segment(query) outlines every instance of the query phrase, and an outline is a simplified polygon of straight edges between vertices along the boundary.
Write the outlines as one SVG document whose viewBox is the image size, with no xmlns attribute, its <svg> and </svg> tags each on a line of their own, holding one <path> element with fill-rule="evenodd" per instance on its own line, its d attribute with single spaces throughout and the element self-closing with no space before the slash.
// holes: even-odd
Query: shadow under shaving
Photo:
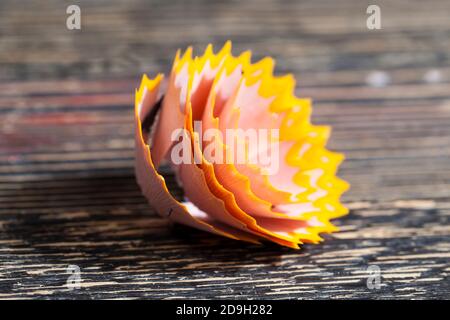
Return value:
<svg viewBox="0 0 450 320">
<path fill-rule="evenodd" d="M 171 263 L 164 263 L 158 268 L 173 269 L 183 269 L 192 260 L 202 263 L 234 262 L 236 268 L 241 268 L 243 262 L 256 260 L 260 263 L 273 265 L 278 263 L 282 254 L 293 250 L 266 243 L 260 246 L 221 237 L 180 225 L 174 225 L 156 215 L 142 195 L 136 183 L 132 170 L 117 172 L 59 176 L 52 180 L 22 183 L 19 190 L 7 191 L 12 199 L 18 199 L 3 204 L 0 213 L 3 229 L 0 235 L 0 239 L 12 241 L 11 249 L 25 254 L 30 253 L 39 255 L 48 263 L 60 264 L 65 262 L 87 267 L 97 266 L 101 270 L 113 270 L 117 268 L 140 268 L 147 265 L 148 272 L 152 269 L 151 261 L 176 261 Z M 164 170 L 166 182 L 176 198 L 182 199 L 182 191 L 176 185 L 174 176 L 168 171 Z"/>
</svg>

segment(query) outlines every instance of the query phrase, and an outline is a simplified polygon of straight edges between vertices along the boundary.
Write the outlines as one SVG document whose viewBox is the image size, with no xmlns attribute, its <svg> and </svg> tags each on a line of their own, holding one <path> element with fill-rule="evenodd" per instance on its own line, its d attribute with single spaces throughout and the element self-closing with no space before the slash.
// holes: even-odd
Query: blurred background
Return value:
<svg viewBox="0 0 450 320">
<path fill-rule="evenodd" d="M 29 293 L 39 296 L 71 296 L 56 288 L 41 292 L 38 287 L 56 280 L 62 285 L 65 278 L 51 271 L 37 277 L 26 274 L 24 265 L 34 265 L 30 270 L 39 273 L 42 267 L 63 270 L 71 261 L 91 270 L 83 276 L 93 281 L 139 282 L 139 292 L 132 288 L 124 295 L 168 297 L 179 273 L 189 279 L 176 287 L 186 289 L 190 297 L 262 296 L 273 297 L 371 297 L 358 274 L 369 263 L 400 269 L 384 276 L 388 284 L 378 297 L 435 297 L 449 293 L 439 285 L 448 273 L 448 220 L 450 209 L 450 2 L 446 0 L 376 1 L 286 0 L 212 1 L 204 0 L 116 1 L 23 1 L 1 0 L 0 5 L 0 229 L 0 279 L 0 296 Z M 339 174 L 353 186 L 344 196 L 344 201 L 351 209 L 351 214 L 337 222 L 343 230 L 323 246 L 307 247 L 295 255 L 270 246 L 258 249 L 190 230 L 172 232 L 163 220 L 148 214 L 151 210 L 134 182 L 133 163 L 133 116 L 134 92 L 143 74 L 168 73 L 176 50 L 192 45 L 196 53 L 201 53 L 209 42 L 220 48 L 227 40 L 232 40 L 234 54 L 251 49 L 254 61 L 268 55 L 276 59 L 276 73 L 293 73 L 297 80 L 297 96 L 312 98 L 314 102 L 313 123 L 334 126 L 329 148 L 347 154 Z M 261 281 L 262 286 L 245 286 L 231 279 L 226 282 L 231 291 L 223 291 L 209 282 L 212 270 L 224 265 L 226 260 L 229 268 L 220 275 Z M 66 25 L 68 5 L 78 5 L 81 10 L 81 30 L 69 30 Z M 366 8 L 374 3 L 381 9 L 381 29 L 368 29 Z M 88 297 L 115 297 L 109 284 L 99 284 L 78 294 Z M 264 284 L 273 271 L 285 291 Z M 163 276 L 151 273 L 152 268 L 168 270 Z M 330 279 L 318 269 L 341 277 Z M 152 281 L 160 281 L 157 294 Z"/>
<path fill-rule="evenodd" d="M 381 30 L 368 30 L 366 22 L 369 16 L 365 11 L 372 2 L 362 1 L 142 1 L 2 1 L 0 5 L 0 62 L 1 150 L 21 160 L 31 151 L 94 151 L 91 156 L 85 155 L 91 162 L 74 164 L 74 168 L 88 167 L 113 169 L 131 166 L 132 144 L 131 108 L 134 90 L 144 72 L 151 76 L 159 72 L 168 73 L 176 50 L 193 44 L 196 53 L 201 53 L 209 42 L 219 48 L 228 39 L 232 40 L 235 54 L 248 49 L 253 51 L 254 61 L 267 55 L 276 58 L 276 73 L 294 73 L 298 82 L 298 95 L 312 97 L 315 102 L 314 122 L 334 125 L 336 131 L 330 145 L 347 154 L 349 159 L 342 172 L 355 186 L 352 193 L 357 198 L 397 197 L 400 189 L 403 195 L 422 197 L 432 194 L 448 195 L 449 163 L 448 158 L 418 159 L 417 155 L 448 155 L 449 137 L 449 103 L 450 5 L 448 1 L 377 1 L 381 11 Z M 81 30 L 68 30 L 66 9 L 73 3 L 81 8 Z M 118 150 L 122 160 L 115 166 L 95 151 L 104 154 L 111 149 Z M 436 179 L 433 190 L 424 184 L 431 173 Z M 352 160 L 354 164 L 352 172 L 346 171 Z M 24 167 L 8 167 L 7 170 L 20 170 Z M 446 169 L 444 176 L 437 176 L 438 171 Z"/>
</svg>

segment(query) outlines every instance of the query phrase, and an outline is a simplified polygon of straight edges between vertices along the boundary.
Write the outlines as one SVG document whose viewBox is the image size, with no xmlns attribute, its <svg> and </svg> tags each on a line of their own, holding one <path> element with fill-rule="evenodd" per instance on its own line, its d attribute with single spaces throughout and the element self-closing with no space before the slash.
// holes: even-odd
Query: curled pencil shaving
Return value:
<svg viewBox="0 0 450 320">
<path fill-rule="evenodd" d="M 175 222 L 234 239 L 257 243 L 265 239 L 293 249 L 304 243 L 317 243 L 321 241 L 320 233 L 329 233 L 338 230 L 329 220 L 348 214 L 348 210 L 340 203 L 339 198 L 350 186 L 336 176 L 337 168 L 344 158 L 342 154 L 329 151 L 325 146 L 330 134 L 330 127 L 310 124 L 311 100 L 294 96 L 295 81 L 292 75 L 277 77 L 273 75 L 274 61 L 270 58 L 265 58 L 255 63 L 250 63 L 251 53 L 247 51 L 236 57 L 231 54 L 231 43 L 227 42 L 218 53 L 214 53 L 210 44 L 201 57 L 192 57 L 192 49 L 188 48 L 182 56 L 178 50 L 164 93 L 162 87 L 163 75 L 159 74 L 151 80 L 144 74 L 140 87 L 136 92 L 135 107 L 136 177 L 144 195 L 159 214 Z M 228 129 L 241 130 L 276 129 L 277 135 L 270 136 L 270 144 L 253 150 L 246 139 L 235 135 L 230 141 L 224 138 Z M 173 197 L 158 169 L 165 161 L 171 164 L 184 191 L 186 202 L 180 202 Z M 176 145 L 172 134 L 178 130 L 183 133 L 183 141 L 188 141 L 189 152 L 182 151 L 183 159 L 189 161 L 177 162 L 171 156 Z M 263 153 L 269 153 L 277 149 L 278 170 L 269 173 L 267 163 L 258 160 Z M 212 161 L 208 152 L 210 148 L 227 160 L 230 154 L 243 154 L 245 161 Z M 209 130 L 221 133 L 206 141 L 201 135 Z M 238 152 L 235 146 L 243 146 L 245 152 Z"/>
</svg>

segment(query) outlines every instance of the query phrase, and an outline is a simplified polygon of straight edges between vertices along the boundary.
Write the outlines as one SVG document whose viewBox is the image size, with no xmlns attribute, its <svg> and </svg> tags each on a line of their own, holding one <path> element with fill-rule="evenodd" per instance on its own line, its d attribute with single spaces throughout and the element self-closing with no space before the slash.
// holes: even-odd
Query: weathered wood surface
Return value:
<svg viewBox="0 0 450 320">
<path fill-rule="evenodd" d="M 67 3 L 58 1 L 0 1 L 0 298 L 246 298 L 257 299 L 340 298 L 450 298 L 450 244 L 450 3 L 446 0 L 389 2 L 378 2 L 382 10 L 382 30 L 369 31 L 365 25 L 367 1 L 195 1 L 135 1 L 77 1 L 82 10 L 82 31 L 67 31 L 65 25 Z M 343 199 L 351 209 L 350 215 L 337 221 L 342 232 L 329 236 L 322 245 L 306 245 L 299 252 L 271 245 L 254 246 L 221 238 L 179 226 L 171 226 L 153 214 L 136 185 L 133 174 L 132 106 L 134 89 L 143 73 L 167 72 L 176 49 L 193 43 L 199 52 L 209 42 L 221 44 L 228 39 L 234 40 L 234 52 L 252 48 L 256 57 L 271 55 L 277 58 L 277 72 L 293 72 L 298 80 L 298 94 L 315 99 L 314 122 L 334 125 L 330 147 L 348 155 L 339 174 L 353 185 Z M 81 267 L 81 289 L 69 290 L 66 286 L 68 264 Z M 367 267 L 377 264 L 381 271 L 381 289 L 367 288 Z"/>
</svg>

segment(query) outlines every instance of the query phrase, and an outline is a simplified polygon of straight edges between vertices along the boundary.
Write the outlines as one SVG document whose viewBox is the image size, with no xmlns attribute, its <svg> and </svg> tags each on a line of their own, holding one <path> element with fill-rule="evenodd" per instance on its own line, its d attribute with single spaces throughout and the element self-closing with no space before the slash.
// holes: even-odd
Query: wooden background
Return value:
<svg viewBox="0 0 450 320">
<path fill-rule="evenodd" d="M 8 1 L 0 1 L 0 298 L 215 298 L 236 299 L 362 298 L 369 299 L 450 298 L 449 274 L 450 270 L 450 2 L 446 0 L 418 1 L 372 1 L 382 9 L 382 30 L 367 30 L 366 23 L 368 1 L 277 1 L 273 0 L 227 1 L 71 1 Z M 351 214 L 337 221 L 342 231 L 331 236 L 321 245 L 306 245 L 299 252 L 274 245 L 256 246 L 221 238 L 180 226 L 171 226 L 152 212 L 136 185 L 133 173 L 133 93 L 143 73 L 167 72 L 176 50 L 193 43 L 198 53 L 210 42 L 221 46 L 228 38 L 233 41 L 235 53 L 252 48 L 256 59 L 269 54 L 277 59 L 277 73 L 293 72 L 298 80 L 298 95 L 312 97 L 315 102 L 313 122 L 334 125 L 330 147 L 348 156 L 339 174 L 353 185 L 343 200 L 351 209 Z M 79 32 L 66 30 L 66 6 L 77 3 L 81 7 L 82 28 Z M 66 287 L 68 264 L 81 267 L 81 289 L 70 290 Z M 367 288 L 368 268 L 375 264 L 381 269 L 381 289 Z"/>
</svg>

